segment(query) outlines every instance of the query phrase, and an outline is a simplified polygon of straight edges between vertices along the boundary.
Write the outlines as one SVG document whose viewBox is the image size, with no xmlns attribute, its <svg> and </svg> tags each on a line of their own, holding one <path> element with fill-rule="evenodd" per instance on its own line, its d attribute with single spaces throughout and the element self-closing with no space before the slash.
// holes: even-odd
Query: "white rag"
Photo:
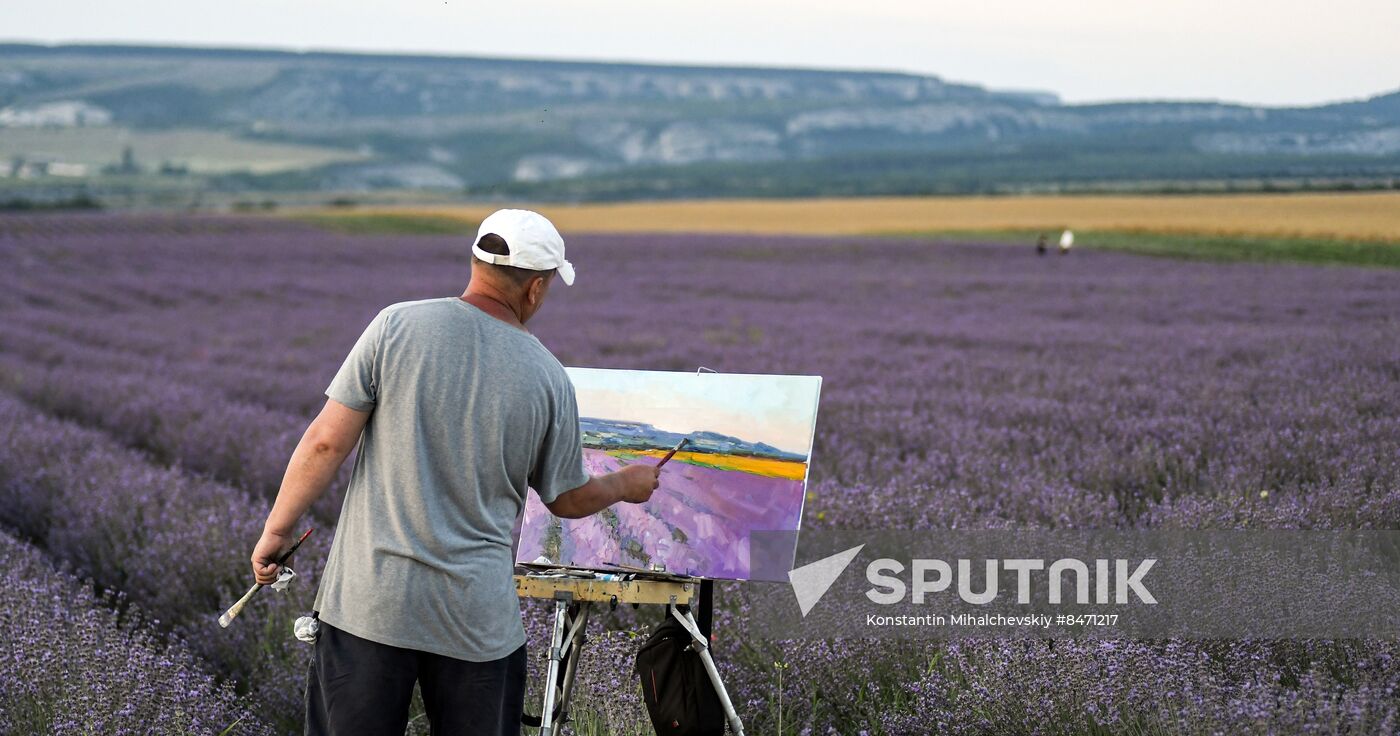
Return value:
<svg viewBox="0 0 1400 736">
<path fill-rule="evenodd" d="M 280 591 L 286 590 L 291 582 L 296 576 L 295 571 L 290 568 L 283 567 L 279 574 L 278 579 L 270 586 L 273 590 Z"/>
<path fill-rule="evenodd" d="M 294 634 L 297 639 L 304 642 L 313 643 L 317 640 L 319 632 L 319 619 L 309 616 L 298 617 L 294 624 Z"/>
</svg>

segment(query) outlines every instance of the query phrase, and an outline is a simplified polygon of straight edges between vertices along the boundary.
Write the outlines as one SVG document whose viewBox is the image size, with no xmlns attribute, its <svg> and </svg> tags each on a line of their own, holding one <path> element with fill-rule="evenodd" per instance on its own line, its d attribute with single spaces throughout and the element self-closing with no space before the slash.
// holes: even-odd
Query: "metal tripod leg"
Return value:
<svg viewBox="0 0 1400 736">
<path fill-rule="evenodd" d="M 731 729 L 735 736 L 744 736 L 743 725 L 722 681 L 709 649 L 708 640 L 701 632 L 696 622 L 689 611 L 682 613 L 675 604 L 669 604 L 668 610 L 689 632 L 699 655 L 720 700 Z"/>
<path fill-rule="evenodd" d="M 585 638 L 585 630 L 591 606 L 590 602 L 580 603 L 571 617 L 569 609 L 571 601 L 567 598 L 556 599 L 554 621 L 545 680 L 545 689 L 540 720 L 539 736 L 553 736 L 555 725 L 555 683 L 560 681 L 558 711 L 560 724 L 566 720 L 568 706 Z M 569 651 L 568 661 L 561 678 L 559 670 L 565 651 Z"/>
<path fill-rule="evenodd" d="M 579 603 L 568 623 L 568 631 L 560 650 L 569 652 L 561 686 L 561 693 L 559 707 L 559 720 L 562 724 L 567 718 L 570 699 L 585 640 L 586 626 L 592 602 Z"/>
<path fill-rule="evenodd" d="M 567 610 L 570 601 L 558 598 L 555 603 L 554 619 L 546 673 L 539 736 L 551 736 L 553 732 L 553 710 L 555 697 L 554 684 L 558 675 Z"/>
</svg>

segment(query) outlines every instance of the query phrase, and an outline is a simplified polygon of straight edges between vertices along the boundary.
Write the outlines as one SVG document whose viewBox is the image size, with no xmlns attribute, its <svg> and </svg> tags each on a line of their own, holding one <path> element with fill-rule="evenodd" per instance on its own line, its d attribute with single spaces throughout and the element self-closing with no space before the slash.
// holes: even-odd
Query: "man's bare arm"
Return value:
<svg viewBox="0 0 1400 736">
<path fill-rule="evenodd" d="M 593 476 L 584 485 L 561 494 L 553 501 L 545 505 L 553 515 L 565 518 L 582 518 L 598 512 L 618 502 L 643 503 L 647 501 L 658 486 L 659 468 L 643 464 L 634 464 L 604 475 Z"/>
<path fill-rule="evenodd" d="M 346 458 L 356 445 L 371 413 L 352 409 L 329 398 L 320 413 L 310 424 L 293 453 L 262 535 L 252 555 L 253 572 L 258 582 L 267 584 L 275 581 L 279 571 L 274 559 L 295 540 L 297 522 L 328 487 Z"/>
</svg>

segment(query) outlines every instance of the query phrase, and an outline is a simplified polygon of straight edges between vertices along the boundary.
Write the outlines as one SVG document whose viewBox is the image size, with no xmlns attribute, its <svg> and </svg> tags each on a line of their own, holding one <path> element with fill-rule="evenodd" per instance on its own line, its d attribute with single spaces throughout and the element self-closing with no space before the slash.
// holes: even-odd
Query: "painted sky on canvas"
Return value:
<svg viewBox="0 0 1400 736">
<path fill-rule="evenodd" d="M 972 3 L 941 0 L 868 0 L 859 3 L 816 0 L 713 0 L 703 3 L 661 3 L 632 0 L 534 0 L 528 3 L 480 3 L 457 0 L 248 0 L 144 0 L 122 3 L 93 0 L 47 0 L 13 5 L 0 31 L 5 40 L 142 42 L 453 54 L 540 58 L 887 70 L 928 74 L 1000 88 L 1029 88 L 1056 92 L 1069 102 L 1133 99 L 1210 99 L 1257 104 L 1302 105 L 1361 98 L 1400 88 L 1400 57 L 1394 49 L 1400 6 L 1395 0 L 1178 0 L 1152 3 L 1117 0 L 1002 0 Z"/>
<path fill-rule="evenodd" d="M 568 371 L 574 384 L 580 417 L 647 422 L 660 429 L 681 433 L 708 430 L 755 442 L 764 442 L 785 451 L 808 456 L 816 410 L 817 378 L 799 376 L 603 370 L 571 367 Z"/>
</svg>

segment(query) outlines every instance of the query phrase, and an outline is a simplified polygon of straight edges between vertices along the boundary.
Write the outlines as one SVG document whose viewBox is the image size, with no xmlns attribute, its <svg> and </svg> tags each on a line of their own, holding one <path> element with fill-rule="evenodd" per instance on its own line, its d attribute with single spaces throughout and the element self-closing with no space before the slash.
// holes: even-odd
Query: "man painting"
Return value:
<svg viewBox="0 0 1400 736">
<path fill-rule="evenodd" d="M 258 583 L 277 579 L 276 557 L 291 544 L 297 523 L 358 443 L 359 449 L 315 605 L 321 625 L 308 677 L 306 731 L 311 734 L 404 734 L 414 683 L 419 683 L 433 734 L 517 734 L 524 697 L 525 637 L 513 584 L 512 527 L 531 487 L 553 514 L 568 518 L 587 516 L 618 502 L 645 503 L 657 486 L 657 469 L 643 463 L 593 477 L 584 468 L 575 394 L 563 366 L 525 327 L 543 305 L 555 276 L 572 285 L 574 272 L 557 229 L 539 213 L 507 208 L 483 220 L 473 246 L 472 275 L 463 295 L 394 304 L 382 310 L 368 325 L 326 390 L 327 402 L 296 447 L 251 562 Z"/>
</svg>

